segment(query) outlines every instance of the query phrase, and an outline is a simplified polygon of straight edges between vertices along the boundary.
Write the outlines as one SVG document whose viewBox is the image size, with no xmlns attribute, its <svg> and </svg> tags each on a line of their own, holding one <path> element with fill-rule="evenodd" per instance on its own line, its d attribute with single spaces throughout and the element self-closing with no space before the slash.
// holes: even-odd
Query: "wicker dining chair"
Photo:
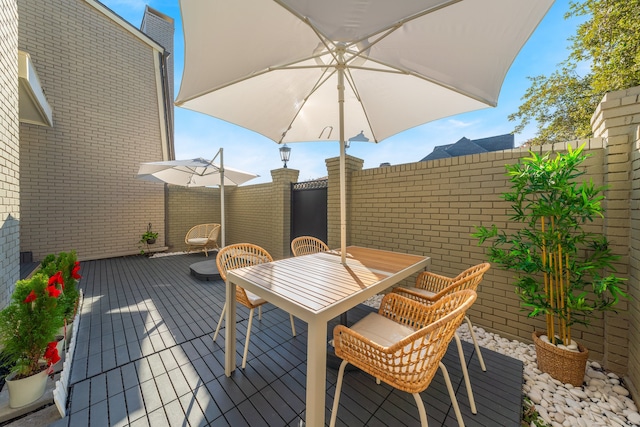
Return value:
<svg viewBox="0 0 640 427">
<path fill-rule="evenodd" d="M 476 291 L 486 272 L 490 267 L 490 263 L 481 263 L 465 270 L 454 278 L 451 278 L 429 272 L 423 272 L 416 278 L 416 286 L 411 288 L 394 288 L 393 292 L 399 294 L 427 305 L 431 305 L 445 296 L 457 291 L 465 289 L 470 289 Z M 462 370 L 468 395 L 471 410 L 474 415 L 477 411 L 462 347 L 458 334 L 456 333 L 454 337 L 458 351 Z M 486 366 L 474 331 L 469 317 L 466 314 L 464 318 L 468 325 L 482 371 L 486 371 Z"/>
<path fill-rule="evenodd" d="M 232 245 L 226 246 L 219 251 L 216 258 L 216 264 L 221 277 L 226 283 L 227 277 L 227 271 L 234 269 L 273 261 L 272 257 L 266 250 L 259 246 L 248 243 L 241 243 Z M 242 368 L 245 369 L 254 311 L 257 307 L 259 312 L 259 321 L 261 318 L 261 306 L 267 302 L 267 301 L 237 285 L 236 288 L 236 301 L 246 307 L 250 310 L 242 363 Z M 212 340 L 216 341 L 227 307 L 226 301 L 223 309 Z M 293 317 L 290 313 L 290 319 L 292 331 L 292 335 L 296 336 L 294 321 Z M 236 327 L 233 324 L 229 327 Z"/>
<path fill-rule="evenodd" d="M 321 252 L 325 252 L 330 250 L 328 246 L 321 240 L 315 237 L 311 236 L 301 236 L 292 240 L 291 245 L 291 250 L 294 256 L 299 256 Z"/>
<path fill-rule="evenodd" d="M 395 388 L 412 394 L 416 402 L 422 427 L 427 425 L 426 411 L 420 393 L 428 388 L 439 366 L 442 371 L 459 425 L 464 426 L 463 421 L 447 369 L 441 361 L 456 330 L 462 322 L 467 310 L 477 298 L 475 291 L 464 290 L 445 296 L 429 307 L 396 293 L 389 293 L 383 299 L 378 313 L 371 313 L 351 327 L 339 325 L 334 328 L 333 336 L 336 356 L 343 359 L 339 369 L 330 423 L 331 427 L 335 425 L 345 367 L 349 363 Z"/>
</svg>

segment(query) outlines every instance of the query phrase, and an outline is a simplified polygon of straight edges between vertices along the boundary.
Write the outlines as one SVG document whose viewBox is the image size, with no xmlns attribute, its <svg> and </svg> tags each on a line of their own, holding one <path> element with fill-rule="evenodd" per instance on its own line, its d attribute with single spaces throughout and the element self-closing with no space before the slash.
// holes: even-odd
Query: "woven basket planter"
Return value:
<svg viewBox="0 0 640 427">
<path fill-rule="evenodd" d="M 564 383 L 568 383 L 576 387 L 583 385 L 584 378 L 588 356 L 588 350 L 580 344 L 578 344 L 579 353 L 560 349 L 553 345 L 540 340 L 539 337 L 546 333 L 541 331 L 535 331 L 532 335 L 536 350 L 538 368 L 543 372 L 549 373 L 552 377 Z"/>
</svg>

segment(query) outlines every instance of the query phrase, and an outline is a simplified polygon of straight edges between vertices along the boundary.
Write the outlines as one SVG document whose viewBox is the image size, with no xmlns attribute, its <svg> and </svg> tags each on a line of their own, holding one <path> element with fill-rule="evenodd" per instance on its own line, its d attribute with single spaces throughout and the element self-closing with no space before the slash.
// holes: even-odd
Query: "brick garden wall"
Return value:
<svg viewBox="0 0 640 427">
<path fill-rule="evenodd" d="M 19 158 L 19 119 L 18 96 L 18 8 L 15 0 L 0 0 L 0 118 L 0 142 L 0 163 L 2 167 L 2 173 L 0 177 L 0 255 L 0 307 L 4 307 L 9 301 L 15 282 L 19 279 L 20 271 L 19 249 L 20 245 L 19 234 L 20 207 Z"/>
<path fill-rule="evenodd" d="M 604 332 L 605 352 L 605 365 L 614 370 L 627 373 L 626 381 L 637 403 L 640 399 L 638 388 L 640 382 L 640 291 L 638 286 L 640 277 L 640 226 L 638 220 L 640 216 L 640 157 L 639 153 L 640 143 L 639 129 L 640 123 L 640 87 L 607 93 L 591 118 L 595 136 L 602 136 L 607 141 L 605 169 L 606 182 L 610 187 L 607 202 L 607 235 L 614 245 L 614 250 L 621 255 L 621 260 L 617 265 L 618 271 L 630 278 L 627 284 L 630 299 L 619 304 L 620 314 L 611 313 L 606 316 L 606 328 Z"/>
<path fill-rule="evenodd" d="M 628 355 L 628 374 L 632 381 L 637 402 L 639 402 L 637 388 L 640 383 L 640 286 L 637 286 L 640 282 L 640 132 L 640 128 L 636 127 L 636 131 L 633 136 L 631 156 L 631 172 L 630 225 L 629 235 L 630 243 L 629 270 L 630 284 L 628 288 L 631 298 L 629 302 Z"/>
<path fill-rule="evenodd" d="M 160 52 L 157 45 L 117 22 L 89 0 L 19 0 L 19 47 L 30 54 L 53 112 L 53 128 L 20 124 L 20 198 L 21 208 L 20 251 L 32 251 L 36 260 L 40 260 L 47 254 L 76 248 L 80 259 L 91 259 L 137 253 L 139 239 L 149 223 L 160 226 L 164 223 L 164 190 L 162 185 L 134 179 L 140 163 L 163 159 L 163 140 L 157 81 Z M 159 246 L 165 243 L 161 232 Z"/>
</svg>

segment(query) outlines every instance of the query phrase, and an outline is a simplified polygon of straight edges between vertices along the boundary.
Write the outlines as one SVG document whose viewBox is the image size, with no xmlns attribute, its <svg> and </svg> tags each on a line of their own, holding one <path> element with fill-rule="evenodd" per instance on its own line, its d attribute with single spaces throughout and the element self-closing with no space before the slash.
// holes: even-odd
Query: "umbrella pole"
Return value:
<svg viewBox="0 0 640 427">
<path fill-rule="evenodd" d="M 344 59 L 340 54 L 338 59 L 341 63 L 337 66 L 338 76 L 338 91 L 339 113 L 339 133 L 340 155 L 340 213 L 341 257 L 341 263 L 346 266 L 346 193 L 345 154 L 344 131 L 344 74 L 345 70 Z"/>
<path fill-rule="evenodd" d="M 225 236 L 226 232 L 225 219 L 225 208 L 224 201 L 225 203 L 224 190 L 224 173 L 223 154 L 223 150 L 222 146 L 219 150 L 220 160 L 220 192 L 221 202 L 220 200 L 221 208 L 221 245 L 224 249 L 225 245 Z"/>
</svg>

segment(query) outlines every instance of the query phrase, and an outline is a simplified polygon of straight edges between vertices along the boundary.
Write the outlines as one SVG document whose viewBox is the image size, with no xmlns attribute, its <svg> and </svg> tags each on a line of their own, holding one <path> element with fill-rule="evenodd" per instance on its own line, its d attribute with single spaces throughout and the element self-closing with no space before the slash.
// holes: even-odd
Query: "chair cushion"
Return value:
<svg viewBox="0 0 640 427">
<path fill-rule="evenodd" d="M 414 332 L 414 329 L 396 322 L 376 313 L 371 313 L 349 328 L 372 341 L 380 345 L 387 347 L 398 342 Z"/>
<path fill-rule="evenodd" d="M 410 288 L 411 290 L 421 294 L 430 297 L 432 297 L 437 294 L 435 293 L 424 289 L 416 288 Z"/>
<path fill-rule="evenodd" d="M 191 238 L 187 240 L 189 244 L 199 245 L 203 245 L 207 243 L 209 239 L 205 238 Z"/>
<path fill-rule="evenodd" d="M 251 303 L 252 305 L 256 305 L 267 302 L 264 299 L 250 292 L 250 291 L 245 290 L 247 297 Z"/>
</svg>

